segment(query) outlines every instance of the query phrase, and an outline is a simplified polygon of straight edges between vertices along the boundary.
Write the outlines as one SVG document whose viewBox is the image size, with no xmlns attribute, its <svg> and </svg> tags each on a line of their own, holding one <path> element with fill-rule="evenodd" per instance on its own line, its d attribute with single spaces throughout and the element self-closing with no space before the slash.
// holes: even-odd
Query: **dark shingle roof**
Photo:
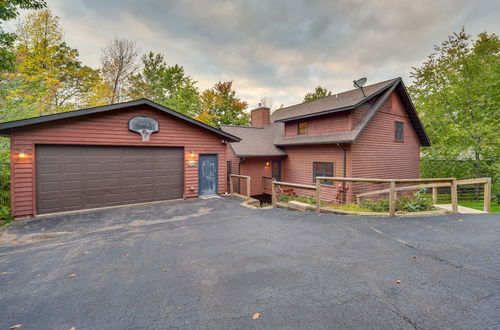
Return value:
<svg viewBox="0 0 500 330">
<path fill-rule="evenodd" d="M 278 136 L 283 134 L 284 126 L 282 123 L 274 123 L 274 124 L 261 128 L 237 126 L 221 126 L 222 130 L 230 134 L 235 135 L 241 138 L 241 142 L 231 143 L 231 146 L 233 150 L 238 157 L 276 156 L 285 156 L 286 154 L 283 150 L 273 144 L 273 142 Z"/>
<path fill-rule="evenodd" d="M 353 143 L 362 133 L 380 109 L 392 92 L 396 91 L 400 97 L 410 120 L 422 146 L 429 146 L 430 142 L 421 123 L 401 78 L 397 78 L 364 87 L 366 98 L 358 89 L 325 98 L 277 110 L 271 115 L 272 124 L 264 128 L 238 127 L 222 127 L 221 129 L 242 138 L 242 142 L 230 143 L 234 151 L 239 157 L 266 156 L 276 156 L 285 155 L 284 151 L 278 147 L 286 146 L 322 144 Z M 354 128 L 348 132 L 325 135 L 319 135 L 288 137 L 284 136 L 284 121 L 320 115 L 333 112 L 351 110 L 372 99 L 374 100 L 369 109 Z"/>
<path fill-rule="evenodd" d="M 366 97 L 364 97 L 360 89 L 355 89 L 333 95 L 312 101 L 299 104 L 279 109 L 274 112 L 271 116 L 271 121 L 287 121 L 297 119 L 304 118 L 321 114 L 339 111 L 348 110 L 355 108 L 369 99 L 382 92 L 387 88 L 400 79 L 400 78 L 393 79 L 362 87 Z"/>
</svg>

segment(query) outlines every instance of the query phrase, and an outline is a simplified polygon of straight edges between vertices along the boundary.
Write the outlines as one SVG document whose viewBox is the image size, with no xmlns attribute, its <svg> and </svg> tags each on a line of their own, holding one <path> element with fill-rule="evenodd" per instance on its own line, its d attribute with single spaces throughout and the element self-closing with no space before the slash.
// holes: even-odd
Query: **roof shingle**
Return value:
<svg viewBox="0 0 500 330">
<path fill-rule="evenodd" d="M 396 78 L 363 87 L 365 97 L 360 89 L 355 89 L 319 99 L 279 109 L 273 112 L 271 116 L 271 121 L 285 121 L 313 116 L 325 112 L 332 112 L 336 111 L 349 110 L 355 107 L 381 92 L 392 84 L 401 78 Z"/>
</svg>

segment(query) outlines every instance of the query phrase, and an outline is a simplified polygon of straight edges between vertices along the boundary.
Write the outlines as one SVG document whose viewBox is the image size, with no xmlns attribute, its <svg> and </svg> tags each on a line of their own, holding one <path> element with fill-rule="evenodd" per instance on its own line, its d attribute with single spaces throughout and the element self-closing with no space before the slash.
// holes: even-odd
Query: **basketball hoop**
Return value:
<svg viewBox="0 0 500 330">
<path fill-rule="evenodd" d="M 154 132 L 151 130 L 145 129 L 141 129 L 140 131 L 139 129 L 139 134 L 141 134 L 143 143 L 144 142 L 148 142 L 150 135 Z"/>
<path fill-rule="evenodd" d="M 159 125 L 157 121 L 151 117 L 139 116 L 140 117 L 135 117 L 129 120 L 128 127 L 129 125 L 129 130 L 139 134 L 142 136 L 142 142 L 148 142 L 151 134 L 159 131 Z"/>
</svg>

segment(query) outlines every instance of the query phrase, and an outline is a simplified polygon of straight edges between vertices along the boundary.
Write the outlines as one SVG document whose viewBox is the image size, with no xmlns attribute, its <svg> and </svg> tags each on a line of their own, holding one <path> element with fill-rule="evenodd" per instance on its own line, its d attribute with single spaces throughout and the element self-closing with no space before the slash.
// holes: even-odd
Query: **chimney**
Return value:
<svg viewBox="0 0 500 330">
<path fill-rule="evenodd" d="M 254 127 L 264 127 L 270 125 L 270 108 L 266 107 L 263 107 L 261 103 L 259 103 L 259 107 L 253 110 L 251 110 L 251 126 Z"/>
</svg>

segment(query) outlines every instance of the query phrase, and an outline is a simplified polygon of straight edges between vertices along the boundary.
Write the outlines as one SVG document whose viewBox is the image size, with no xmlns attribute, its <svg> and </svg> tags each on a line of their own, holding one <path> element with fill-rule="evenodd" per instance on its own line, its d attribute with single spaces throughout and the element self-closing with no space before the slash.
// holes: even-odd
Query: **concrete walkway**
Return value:
<svg viewBox="0 0 500 330">
<path fill-rule="evenodd" d="M 469 208 L 458 205 L 458 213 L 463 214 L 486 214 L 487 212 L 480 210 Z M 450 211 L 452 211 L 452 205 L 450 204 L 435 204 L 432 206 L 439 208 Z"/>
</svg>

